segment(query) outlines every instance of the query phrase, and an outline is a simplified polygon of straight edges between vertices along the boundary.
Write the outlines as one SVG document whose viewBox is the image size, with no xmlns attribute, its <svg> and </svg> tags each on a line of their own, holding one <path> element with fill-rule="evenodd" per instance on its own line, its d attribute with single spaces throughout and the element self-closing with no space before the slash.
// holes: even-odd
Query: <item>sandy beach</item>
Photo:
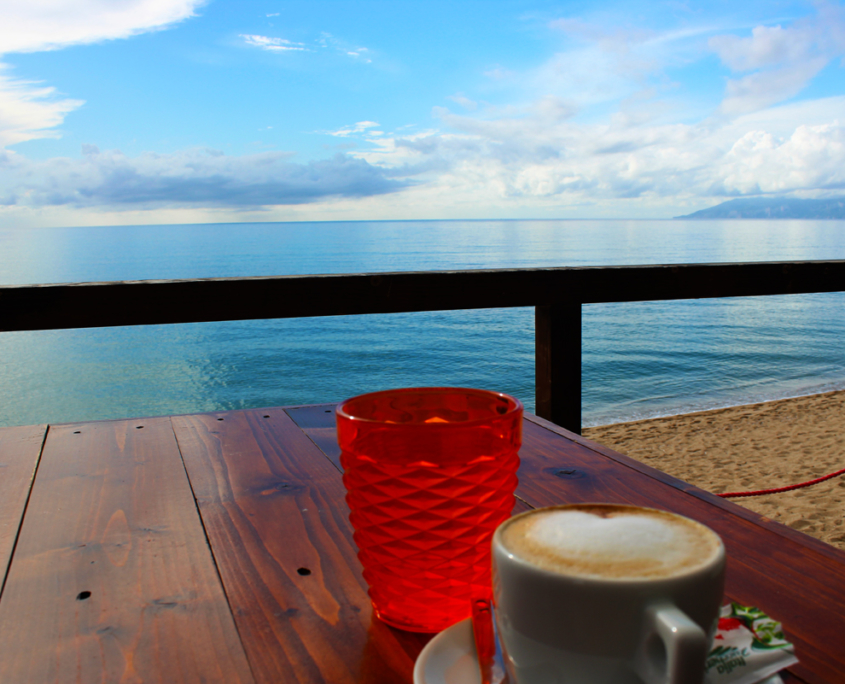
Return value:
<svg viewBox="0 0 845 684">
<path fill-rule="evenodd" d="M 833 392 L 756 404 L 584 429 L 583 435 L 642 462 L 714 493 L 767 489 L 803 482 L 845 468 L 845 391 Z M 845 550 L 845 474 L 809 487 L 779 494 L 730 499 L 736 503 L 841 549 Z"/>
</svg>

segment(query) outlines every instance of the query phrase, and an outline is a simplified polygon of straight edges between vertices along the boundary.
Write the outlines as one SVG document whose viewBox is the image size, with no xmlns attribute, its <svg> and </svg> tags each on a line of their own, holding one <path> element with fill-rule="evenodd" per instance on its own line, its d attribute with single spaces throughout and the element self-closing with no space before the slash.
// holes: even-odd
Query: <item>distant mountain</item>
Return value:
<svg viewBox="0 0 845 684">
<path fill-rule="evenodd" d="M 725 218 L 782 219 L 845 219 L 845 197 L 827 199 L 754 198 L 744 198 L 727 201 L 713 207 L 675 218 L 684 219 L 721 219 Z"/>
</svg>

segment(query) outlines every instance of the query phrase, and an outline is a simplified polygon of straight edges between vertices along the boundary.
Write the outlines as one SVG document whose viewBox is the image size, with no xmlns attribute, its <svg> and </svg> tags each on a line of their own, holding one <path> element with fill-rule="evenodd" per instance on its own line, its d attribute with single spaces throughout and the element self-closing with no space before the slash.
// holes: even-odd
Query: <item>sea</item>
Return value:
<svg viewBox="0 0 845 684">
<path fill-rule="evenodd" d="M 65 422 L 330 402 L 373 390 L 409 386 L 468 386 L 499 390 L 518 396 L 530 411 L 534 409 L 534 329 L 533 308 L 484 310 L 0 333 L 0 422 L 2 426 Z M 0 228 L 0 284 L 20 284 L 278 275 L 536 267 L 845 259 L 845 220 L 452 220 L 212 224 L 14 229 Z M 585 427 L 777 399 L 845 388 L 845 293 L 586 305 L 583 309 L 582 415 Z"/>
</svg>

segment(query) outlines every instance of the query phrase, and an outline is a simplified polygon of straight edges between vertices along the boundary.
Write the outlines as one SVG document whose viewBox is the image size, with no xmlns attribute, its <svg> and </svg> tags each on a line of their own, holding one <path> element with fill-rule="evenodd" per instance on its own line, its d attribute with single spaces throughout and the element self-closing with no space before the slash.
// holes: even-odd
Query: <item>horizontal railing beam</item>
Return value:
<svg viewBox="0 0 845 684">
<path fill-rule="evenodd" d="M 669 300 L 845 291 L 845 261 L 590 267 L 294 276 L 0 286 L 0 331 L 38 330 L 322 316 L 552 305 L 559 304 Z"/>
</svg>

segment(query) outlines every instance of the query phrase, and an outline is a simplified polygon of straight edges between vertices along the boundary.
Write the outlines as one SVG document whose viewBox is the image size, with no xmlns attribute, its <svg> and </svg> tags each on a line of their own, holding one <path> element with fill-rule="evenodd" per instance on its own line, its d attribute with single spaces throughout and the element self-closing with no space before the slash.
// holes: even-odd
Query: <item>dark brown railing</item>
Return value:
<svg viewBox="0 0 845 684">
<path fill-rule="evenodd" d="M 535 306 L 536 414 L 578 433 L 581 428 L 581 305 L 588 303 L 669 300 L 845 291 L 845 261 L 828 261 L 557 268 L 295 276 L 0 286 L 0 331 L 16 331 L 364 314 Z"/>
</svg>

